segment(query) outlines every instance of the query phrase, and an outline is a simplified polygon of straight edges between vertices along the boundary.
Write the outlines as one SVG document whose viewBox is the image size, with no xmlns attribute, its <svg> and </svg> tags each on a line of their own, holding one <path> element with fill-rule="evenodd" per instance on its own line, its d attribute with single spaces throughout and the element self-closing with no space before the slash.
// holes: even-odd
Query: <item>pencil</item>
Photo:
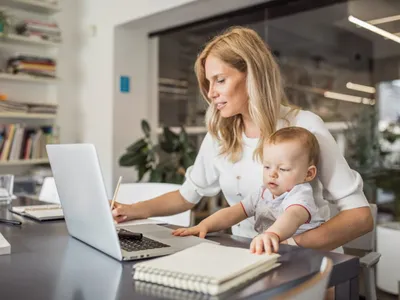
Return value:
<svg viewBox="0 0 400 300">
<path fill-rule="evenodd" d="M 111 209 L 113 209 L 114 205 L 118 192 L 122 179 L 122 176 L 120 176 L 118 181 L 117 184 L 116 188 L 114 192 L 113 198 L 111 204 Z"/>
</svg>

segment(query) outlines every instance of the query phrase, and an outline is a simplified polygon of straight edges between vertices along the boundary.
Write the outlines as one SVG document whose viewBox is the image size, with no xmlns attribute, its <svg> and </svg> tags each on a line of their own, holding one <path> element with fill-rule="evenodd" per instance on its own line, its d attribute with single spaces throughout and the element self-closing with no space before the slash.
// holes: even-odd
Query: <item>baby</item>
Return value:
<svg viewBox="0 0 400 300">
<path fill-rule="evenodd" d="M 178 229 L 172 232 L 176 236 L 198 235 L 203 238 L 207 233 L 226 229 L 240 222 L 249 217 L 255 217 L 255 230 L 260 234 L 253 239 L 250 248 L 251 252 L 260 254 L 264 251 L 268 253 L 277 252 L 279 247 L 279 243 L 293 236 L 317 227 L 325 221 L 320 215 L 314 201 L 312 188 L 310 182 L 316 177 L 319 157 L 319 145 L 315 136 L 306 129 L 299 127 L 287 127 L 277 131 L 268 138 L 263 149 L 263 163 L 264 167 L 263 176 L 264 186 L 257 192 L 248 196 L 239 203 L 230 207 L 222 209 L 207 218 L 194 227 Z"/>
</svg>

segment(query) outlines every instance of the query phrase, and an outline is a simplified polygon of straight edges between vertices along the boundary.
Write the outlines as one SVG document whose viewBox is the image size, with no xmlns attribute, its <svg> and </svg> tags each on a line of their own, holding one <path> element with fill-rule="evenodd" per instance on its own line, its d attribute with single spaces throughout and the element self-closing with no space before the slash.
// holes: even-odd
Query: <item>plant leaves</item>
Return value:
<svg viewBox="0 0 400 300">
<path fill-rule="evenodd" d="M 146 164 L 147 162 L 147 157 L 146 155 L 142 155 L 138 153 L 136 153 L 128 152 L 120 157 L 119 161 L 119 165 L 123 167 L 127 167 L 138 166 L 142 164 Z"/>
<path fill-rule="evenodd" d="M 126 150 L 128 152 L 135 152 L 139 150 L 141 148 L 147 145 L 147 141 L 146 143 L 145 139 L 141 139 L 137 141 L 129 146 L 128 147 Z"/>
<path fill-rule="evenodd" d="M 156 168 L 157 169 L 153 169 L 151 172 L 149 181 L 152 182 L 162 182 L 162 171 L 160 169 Z"/>
<path fill-rule="evenodd" d="M 149 124 L 146 120 L 143 119 L 141 122 L 141 126 L 142 130 L 144 133 L 146 137 L 150 137 L 151 128 Z"/>
<path fill-rule="evenodd" d="M 189 145 L 189 141 L 188 136 L 183 126 L 181 127 L 181 131 L 179 135 L 179 141 L 181 145 L 181 148 L 187 148 Z"/>
<path fill-rule="evenodd" d="M 138 182 L 142 180 L 144 176 L 151 168 L 150 168 L 146 165 L 139 165 L 138 168 L 138 180 L 137 180 Z"/>
<path fill-rule="evenodd" d="M 178 135 L 171 131 L 168 127 L 164 127 L 162 139 L 160 143 L 160 146 L 162 150 L 168 153 L 176 152 L 179 151 L 180 147 L 179 135 Z"/>
<path fill-rule="evenodd" d="M 189 167 L 193 165 L 194 161 L 190 155 L 189 153 L 183 153 L 183 154 L 180 160 L 180 164 L 182 165 L 185 170 Z"/>
</svg>

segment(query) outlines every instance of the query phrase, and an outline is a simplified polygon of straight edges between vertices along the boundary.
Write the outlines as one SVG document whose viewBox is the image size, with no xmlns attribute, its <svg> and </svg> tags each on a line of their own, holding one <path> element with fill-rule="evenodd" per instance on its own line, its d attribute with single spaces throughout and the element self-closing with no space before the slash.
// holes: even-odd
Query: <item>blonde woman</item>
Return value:
<svg viewBox="0 0 400 300">
<path fill-rule="evenodd" d="M 206 116 L 208 132 L 202 143 L 194 165 L 186 171 L 186 180 L 180 189 L 147 201 L 130 205 L 116 204 L 113 215 L 117 223 L 132 219 L 176 214 L 191 209 L 204 196 L 212 196 L 222 191 L 230 206 L 236 204 L 251 193 L 259 189 L 263 182 L 262 147 L 268 137 L 278 129 L 289 126 L 297 126 L 309 129 L 317 138 L 321 150 L 318 176 L 312 183 L 315 201 L 325 220 L 330 218 L 329 202 L 338 208 L 339 213 L 321 226 L 290 239 L 287 243 L 309 248 L 331 250 L 339 247 L 347 242 L 372 230 L 373 222 L 368 203 L 362 189 L 363 183 L 359 174 L 349 168 L 334 139 L 320 118 L 312 112 L 295 109 L 287 104 L 284 92 L 279 68 L 272 54 L 258 34 L 253 30 L 235 26 L 211 40 L 197 58 L 195 69 L 201 93 L 209 105 Z M 258 234 L 254 229 L 254 219 L 247 219 L 232 228 L 233 234 L 252 238 Z"/>
</svg>

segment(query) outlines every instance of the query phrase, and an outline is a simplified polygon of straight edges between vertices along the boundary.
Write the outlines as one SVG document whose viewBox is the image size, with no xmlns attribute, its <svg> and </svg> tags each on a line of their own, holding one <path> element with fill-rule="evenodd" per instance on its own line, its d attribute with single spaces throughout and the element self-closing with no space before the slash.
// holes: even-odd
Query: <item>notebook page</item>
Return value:
<svg viewBox="0 0 400 300">
<path fill-rule="evenodd" d="M 27 210 L 26 213 L 27 214 L 39 219 L 43 218 L 54 217 L 59 217 L 63 216 L 63 210 L 61 209 L 51 209 L 49 210 Z"/>
<path fill-rule="evenodd" d="M 53 205 L 39 205 L 21 206 L 15 206 L 11 207 L 11 211 L 16 211 L 14 212 L 22 213 L 26 211 L 30 211 L 38 209 L 44 209 L 42 210 L 49 209 L 60 208 L 60 205 L 56 205 L 52 204 Z"/>
<path fill-rule="evenodd" d="M 206 243 L 202 243 L 171 255 L 140 263 L 137 263 L 134 267 L 135 269 L 148 268 L 153 268 L 164 271 L 181 273 L 198 276 L 203 276 L 211 279 L 216 283 L 222 282 L 246 272 L 258 266 L 267 262 L 276 261 L 279 256 L 278 254 L 267 255 L 267 254 L 258 255 L 251 253 L 249 249 L 230 247 Z"/>
<path fill-rule="evenodd" d="M 0 255 L 9 254 L 11 253 L 11 246 L 8 241 L 4 238 L 4 237 L 0 232 Z"/>
</svg>

